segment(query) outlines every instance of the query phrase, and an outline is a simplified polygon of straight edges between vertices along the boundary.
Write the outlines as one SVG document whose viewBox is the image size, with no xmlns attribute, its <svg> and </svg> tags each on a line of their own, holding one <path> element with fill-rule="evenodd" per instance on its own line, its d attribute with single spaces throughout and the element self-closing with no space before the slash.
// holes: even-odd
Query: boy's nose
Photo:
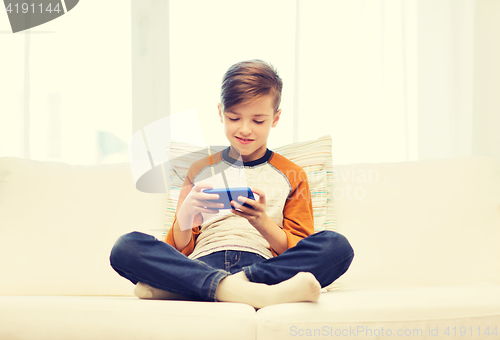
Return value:
<svg viewBox="0 0 500 340">
<path fill-rule="evenodd" d="M 243 123 L 240 128 L 240 133 L 243 135 L 250 135 L 251 133 L 251 129 L 249 124 L 247 123 Z"/>
</svg>

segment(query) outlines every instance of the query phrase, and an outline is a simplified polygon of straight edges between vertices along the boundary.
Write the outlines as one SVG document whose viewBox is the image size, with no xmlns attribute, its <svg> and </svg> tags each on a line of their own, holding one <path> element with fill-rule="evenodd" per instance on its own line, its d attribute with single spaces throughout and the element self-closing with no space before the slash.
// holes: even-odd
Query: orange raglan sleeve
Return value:
<svg viewBox="0 0 500 340">
<path fill-rule="evenodd" d="M 290 182 L 292 189 L 285 203 L 283 211 L 283 226 L 282 230 L 286 233 L 288 244 L 287 249 L 293 247 L 302 239 L 314 233 L 314 227 L 313 212 L 311 196 L 306 173 L 302 168 L 292 163 L 295 167 L 285 170 L 279 162 L 277 168 L 286 175 Z M 274 256 L 278 255 L 271 246 L 271 250 Z"/>
<path fill-rule="evenodd" d="M 174 221 L 165 238 L 165 242 L 171 245 L 177 249 L 175 243 L 174 234 L 173 236 L 174 226 L 177 221 L 177 214 L 185 199 L 190 192 L 194 185 L 193 181 L 195 169 L 195 167 L 191 166 L 186 177 L 180 192 L 175 214 Z M 193 252 L 195 246 L 195 242 L 200 230 L 199 226 L 202 224 L 203 220 L 201 213 L 198 213 L 193 220 L 193 224 L 190 242 L 183 248 L 181 252 L 187 256 Z"/>
</svg>

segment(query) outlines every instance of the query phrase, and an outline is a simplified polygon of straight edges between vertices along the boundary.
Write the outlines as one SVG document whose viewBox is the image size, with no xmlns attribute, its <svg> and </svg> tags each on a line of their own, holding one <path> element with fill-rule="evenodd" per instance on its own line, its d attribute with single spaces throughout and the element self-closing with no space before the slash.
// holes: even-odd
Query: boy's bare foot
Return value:
<svg viewBox="0 0 500 340">
<path fill-rule="evenodd" d="M 240 302 L 249 304 L 256 308 L 261 308 L 268 305 L 291 302 L 303 302 L 301 301 L 313 302 L 317 301 L 320 295 L 321 287 L 314 275 L 308 272 L 300 272 L 291 278 L 278 284 L 270 285 L 250 282 L 246 277 L 242 271 L 233 275 L 229 275 L 220 282 L 216 292 L 216 297 L 218 301 L 236 302 Z"/>
</svg>

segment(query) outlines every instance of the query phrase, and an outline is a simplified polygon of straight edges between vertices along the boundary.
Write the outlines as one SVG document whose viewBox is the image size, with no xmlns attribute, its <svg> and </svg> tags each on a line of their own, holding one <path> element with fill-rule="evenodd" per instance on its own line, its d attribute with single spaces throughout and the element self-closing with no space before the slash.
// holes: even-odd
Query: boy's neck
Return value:
<svg viewBox="0 0 500 340">
<path fill-rule="evenodd" d="M 229 152 L 229 156 L 237 160 L 241 159 L 245 163 L 260 159 L 261 158 L 266 154 L 267 149 L 266 145 L 264 145 L 260 148 L 252 153 L 248 155 L 241 155 L 239 151 L 231 145 L 230 148 Z"/>
<path fill-rule="evenodd" d="M 265 145 L 263 150 L 257 150 L 253 153 L 249 155 L 240 155 L 239 151 L 235 148 L 232 146 L 230 146 L 228 151 L 227 152 L 227 156 L 231 158 L 233 160 L 237 162 L 250 163 L 258 162 L 261 159 L 266 158 L 266 156 L 270 156 L 271 155 L 267 155 L 268 151 L 267 147 L 265 147 Z"/>
</svg>

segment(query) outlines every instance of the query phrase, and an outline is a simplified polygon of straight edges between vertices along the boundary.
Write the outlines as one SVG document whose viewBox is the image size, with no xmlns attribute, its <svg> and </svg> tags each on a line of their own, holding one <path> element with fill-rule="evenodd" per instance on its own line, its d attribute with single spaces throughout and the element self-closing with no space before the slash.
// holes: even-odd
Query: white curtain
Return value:
<svg viewBox="0 0 500 340">
<path fill-rule="evenodd" d="M 121 6 L 122 2 L 116 0 L 104 2 L 93 0 L 79 1 L 78 5 L 63 16 L 39 26 L 13 34 L 5 11 L 0 17 L 0 156 L 11 156 L 42 160 L 60 161 L 78 164 L 94 164 L 113 160 L 113 156 L 123 154 L 115 160 L 122 160 L 132 128 L 130 6 Z"/>
<path fill-rule="evenodd" d="M 1 54 L 0 156 L 14 156 L 89 164 L 126 159 L 125 143 L 136 130 L 164 115 L 196 108 L 206 144 L 222 145 L 227 143 L 217 116 L 220 84 L 223 73 L 235 62 L 255 58 L 263 59 L 275 65 L 284 81 L 281 121 L 271 134 L 268 146 L 273 147 L 330 134 L 333 139 L 334 163 L 341 164 L 368 162 L 395 162 L 479 155 L 494 157 L 500 161 L 500 103 L 496 98 L 500 92 L 500 42 L 492 38 L 500 32 L 500 4 L 493 0 L 299 0 L 245 1 L 223 0 L 183 0 L 132 2 L 132 11 L 114 1 L 105 3 L 116 14 L 111 18 L 90 10 L 96 0 L 86 0 L 64 17 L 31 30 L 31 36 L 8 34 L 8 23 L 2 22 L 1 46 L 10 52 Z M 188 130 L 187 125 L 172 128 Z M 115 6 L 124 11 L 117 14 Z"/>
<path fill-rule="evenodd" d="M 324 134 L 332 135 L 334 160 L 336 164 L 410 161 L 481 155 L 500 158 L 499 150 L 485 141 L 500 141 L 499 103 L 493 95 L 484 96 L 500 76 L 497 65 L 483 41 L 500 31 L 497 17 L 500 13 L 499 2 L 464 0 L 379 0 L 310 0 L 253 2 L 251 7 L 246 2 L 224 1 L 190 1 L 170 0 L 171 112 L 177 112 L 192 107 L 197 108 L 206 141 L 225 143 L 221 126 L 216 117 L 216 105 L 222 73 L 234 62 L 246 59 L 257 58 L 268 60 L 277 67 L 285 83 L 282 104 L 282 120 L 271 134 L 269 146 L 277 146 L 296 141 L 312 139 Z M 499 44 L 490 38 L 489 44 L 498 48 Z"/>
<path fill-rule="evenodd" d="M 312 139 L 315 135 L 330 134 L 333 139 L 334 162 L 344 164 L 362 162 L 393 162 L 410 160 L 414 154 L 417 142 L 412 122 L 415 121 L 414 96 L 410 88 L 416 80 L 415 75 L 416 61 L 413 55 L 415 50 L 416 2 L 359 0 L 355 1 L 325 1 L 301 1 L 299 67 L 299 113 L 298 122 L 300 139 Z"/>
</svg>

